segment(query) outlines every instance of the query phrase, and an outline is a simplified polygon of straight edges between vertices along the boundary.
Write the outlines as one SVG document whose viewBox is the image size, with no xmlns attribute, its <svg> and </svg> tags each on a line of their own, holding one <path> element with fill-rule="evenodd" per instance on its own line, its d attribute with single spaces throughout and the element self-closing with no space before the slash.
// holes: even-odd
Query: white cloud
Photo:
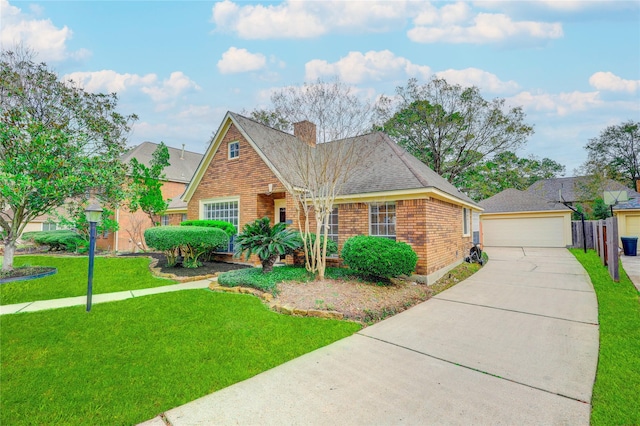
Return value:
<svg viewBox="0 0 640 426">
<path fill-rule="evenodd" d="M 147 74 L 143 76 L 135 74 L 121 74 L 111 70 L 103 70 L 95 72 L 77 72 L 65 75 L 61 78 L 64 80 L 72 80 L 89 92 L 116 92 L 120 93 L 132 88 L 138 88 L 141 92 L 147 94 L 150 98 L 156 102 L 160 102 L 173 101 L 182 94 L 191 90 L 200 90 L 201 88 L 181 71 L 172 72 L 169 78 L 159 82 L 157 74 Z M 171 104 L 160 105 L 160 109 L 164 109 Z"/>
<path fill-rule="evenodd" d="M 414 42 L 427 43 L 443 42 L 450 43 L 471 43 L 478 44 L 507 41 L 514 38 L 553 39 L 563 37 L 563 31 L 560 23 L 549 23 L 530 21 L 513 21 L 508 15 L 500 14 L 478 13 L 470 22 L 467 18 L 468 12 L 462 8 L 455 13 L 443 14 L 445 7 L 439 10 L 437 16 L 426 16 L 420 15 L 415 21 L 416 27 L 407 32 L 408 37 Z"/>
<path fill-rule="evenodd" d="M 406 58 L 397 56 L 389 50 L 371 51 L 365 53 L 357 52 L 351 52 L 345 57 L 334 63 L 318 59 L 307 62 L 305 66 L 305 79 L 314 80 L 320 77 L 338 75 L 343 82 L 355 84 L 371 80 L 377 81 L 405 76 L 427 78 L 430 74 L 430 68 L 427 66 L 414 64 Z"/>
<path fill-rule="evenodd" d="M 76 72 L 63 76 L 62 80 L 72 80 L 88 91 L 93 93 L 102 92 L 114 92 L 118 93 L 126 91 L 129 87 L 140 86 L 147 86 L 155 84 L 157 77 L 155 74 L 149 74 L 142 76 L 135 74 L 120 74 L 112 70 L 104 70 L 93 72 Z"/>
<path fill-rule="evenodd" d="M 576 91 L 572 92 L 553 94 L 542 93 L 538 94 L 526 91 L 518 94 L 508 99 L 511 104 L 524 106 L 525 110 L 555 113 L 562 116 L 572 112 L 589 110 L 603 105 L 604 103 L 599 97 L 599 92 L 580 92 Z"/>
<path fill-rule="evenodd" d="M 634 93 L 640 89 L 640 80 L 626 80 L 610 72 L 596 72 L 588 79 L 591 86 L 598 90 L 620 92 L 625 92 Z"/>
<path fill-rule="evenodd" d="M 250 39 L 275 38 L 302 38 L 318 36 L 325 33 L 326 29 L 321 20 L 306 9 L 307 4 L 300 2 L 284 3 L 277 5 L 246 5 L 241 7 L 228 0 L 214 4 L 212 19 L 218 29 L 237 32 L 241 38 Z"/>
<path fill-rule="evenodd" d="M 291 38 L 308 38 L 321 36 L 335 30 L 342 32 L 379 32 L 403 25 L 410 16 L 415 13 L 421 3 L 402 0 L 390 1 L 345 1 L 341 0 L 325 1 L 287 1 L 274 5 L 240 5 L 229 0 L 225 0 L 215 4 L 212 9 L 212 19 L 218 30 L 236 32 L 240 38 L 248 39 Z"/>
<path fill-rule="evenodd" d="M 519 89 L 519 85 L 513 80 L 505 82 L 500 80 L 496 75 L 476 68 L 469 68 L 461 70 L 450 69 L 434 73 L 439 77 L 444 79 L 451 84 L 457 84 L 463 86 L 476 86 L 483 90 L 494 93 L 505 93 L 512 92 Z"/>
<path fill-rule="evenodd" d="M 251 53 L 245 49 L 239 49 L 235 47 L 230 47 L 227 51 L 222 54 L 222 59 L 218 60 L 217 67 L 222 74 L 241 73 L 241 72 L 256 71 L 264 67 L 265 67 L 267 61 L 265 55 L 258 53 Z"/>
<path fill-rule="evenodd" d="M 38 60 L 47 62 L 52 61 L 60 61 L 70 58 L 80 59 L 91 54 L 84 48 L 74 52 L 69 52 L 66 44 L 68 40 L 72 38 L 72 31 L 66 26 L 58 28 L 48 19 L 37 19 L 23 12 L 20 8 L 10 5 L 8 0 L 0 0 L 0 44 L 6 49 L 21 44 L 35 51 L 38 55 Z M 39 13 L 36 7 L 35 11 Z"/>
<path fill-rule="evenodd" d="M 142 87 L 141 91 L 149 95 L 155 102 L 161 102 L 176 98 L 185 92 L 192 90 L 201 90 L 201 88 L 181 71 L 176 71 L 171 73 L 169 79 L 166 79 L 160 84 L 148 87 Z"/>
</svg>

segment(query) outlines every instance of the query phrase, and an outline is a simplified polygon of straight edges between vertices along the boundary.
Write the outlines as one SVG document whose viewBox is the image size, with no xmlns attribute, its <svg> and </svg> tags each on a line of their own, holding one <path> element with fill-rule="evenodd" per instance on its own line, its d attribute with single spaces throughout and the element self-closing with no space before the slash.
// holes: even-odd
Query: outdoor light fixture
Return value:
<svg viewBox="0 0 640 426">
<path fill-rule="evenodd" d="M 88 313 L 91 309 L 92 286 L 94 263 L 96 232 L 96 226 L 101 220 L 103 210 L 100 205 L 94 202 L 85 209 L 86 218 L 89 223 L 90 227 L 89 254 L 88 284 L 86 310 Z"/>
</svg>

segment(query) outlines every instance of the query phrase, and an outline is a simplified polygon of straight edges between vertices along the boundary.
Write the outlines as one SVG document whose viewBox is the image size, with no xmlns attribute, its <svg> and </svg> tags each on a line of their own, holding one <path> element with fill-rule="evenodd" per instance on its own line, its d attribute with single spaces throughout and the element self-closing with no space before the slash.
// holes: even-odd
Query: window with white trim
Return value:
<svg viewBox="0 0 640 426">
<path fill-rule="evenodd" d="M 338 219 L 338 208 L 334 207 L 329 215 L 328 219 L 327 234 L 328 239 L 333 240 L 338 245 L 338 234 L 339 230 Z M 321 229 L 323 235 L 325 230 L 325 226 L 323 223 Z M 337 253 L 333 255 L 333 257 L 337 257 Z"/>
<path fill-rule="evenodd" d="M 228 158 L 230 159 L 234 159 L 239 157 L 239 141 L 233 141 L 228 144 Z"/>
<path fill-rule="evenodd" d="M 203 202 L 203 219 L 208 220 L 219 220 L 228 222 L 232 224 L 238 229 L 239 221 L 239 202 L 236 200 L 228 200 L 224 201 Z M 234 237 L 232 237 L 226 252 L 233 252 L 233 243 Z"/>
<path fill-rule="evenodd" d="M 463 220 L 463 236 L 469 236 L 470 234 L 470 210 L 467 208 L 463 207 L 463 216 L 462 214 Z"/>
<path fill-rule="evenodd" d="M 181 222 L 187 221 L 187 214 L 182 214 L 181 217 Z"/>
<path fill-rule="evenodd" d="M 43 222 L 42 225 L 42 231 L 53 231 L 57 229 L 57 224 L 54 222 Z"/>
<path fill-rule="evenodd" d="M 395 240 L 396 236 L 396 207 L 395 202 L 386 202 L 382 203 L 377 203 L 369 205 L 370 221 L 370 236 L 379 236 L 389 238 Z"/>
<path fill-rule="evenodd" d="M 161 218 L 161 225 L 164 226 L 168 226 L 170 223 L 170 219 L 169 215 L 162 215 Z"/>
</svg>

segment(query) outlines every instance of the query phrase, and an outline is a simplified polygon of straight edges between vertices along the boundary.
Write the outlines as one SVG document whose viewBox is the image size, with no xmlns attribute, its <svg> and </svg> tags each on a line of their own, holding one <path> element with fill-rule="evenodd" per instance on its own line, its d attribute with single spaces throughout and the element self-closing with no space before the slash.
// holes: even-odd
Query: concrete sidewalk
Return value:
<svg viewBox="0 0 640 426">
<path fill-rule="evenodd" d="M 151 288 L 134 290 L 102 294 L 92 294 L 92 305 L 101 303 L 117 301 L 137 297 L 154 294 L 192 289 L 208 288 L 212 281 L 209 278 L 204 280 L 196 281 L 164 286 Z M 0 306 L 0 315 L 11 314 L 22 312 L 30 312 L 51 309 L 82 305 L 86 305 L 87 297 L 85 296 L 72 297 L 48 300 L 5 305 Z"/>
<path fill-rule="evenodd" d="M 173 426 L 215 424 L 559 424 L 589 425 L 591 395 L 597 364 L 599 340 L 596 297 L 587 274 L 574 257 L 566 249 L 520 249 L 486 248 L 491 261 L 472 277 L 426 302 L 338 342 L 310 353 L 244 381 L 164 413 L 166 420 Z M 144 425 L 167 425 L 160 416 Z"/>
</svg>

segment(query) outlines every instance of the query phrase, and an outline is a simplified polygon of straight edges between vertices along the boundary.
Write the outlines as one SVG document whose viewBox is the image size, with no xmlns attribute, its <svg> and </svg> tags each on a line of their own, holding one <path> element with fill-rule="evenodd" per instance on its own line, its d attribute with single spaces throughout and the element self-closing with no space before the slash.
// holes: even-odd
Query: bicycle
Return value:
<svg viewBox="0 0 640 426">
<path fill-rule="evenodd" d="M 470 249 L 469 254 L 470 255 L 465 258 L 466 263 L 477 263 L 483 266 L 484 262 L 482 255 L 482 249 L 479 243 L 469 243 L 473 245 Z"/>
</svg>

